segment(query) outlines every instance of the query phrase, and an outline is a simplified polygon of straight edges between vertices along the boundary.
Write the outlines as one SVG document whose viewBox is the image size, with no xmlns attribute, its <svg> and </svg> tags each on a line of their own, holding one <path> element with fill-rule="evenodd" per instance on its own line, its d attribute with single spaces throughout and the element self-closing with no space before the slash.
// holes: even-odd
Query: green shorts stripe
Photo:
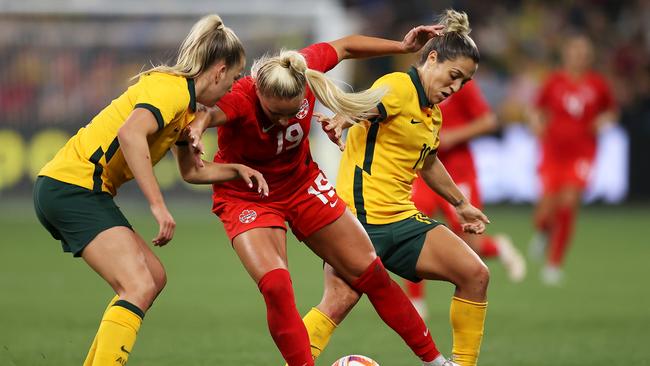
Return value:
<svg viewBox="0 0 650 366">
<path fill-rule="evenodd" d="M 81 187 L 63 182 L 44 176 L 39 176 L 35 182 L 33 195 L 36 214 L 41 223 L 55 239 L 60 240 L 64 251 L 73 253 L 74 257 L 79 257 L 84 248 L 100 233 L 110 228 L 118 226 L 132 227 L 116 205 L 111 195 L 105 192 L 97 192 Z"/>
<path fill-rule="evenodd" d="M 416 265 L 424 244 L 427 232 L 442 224 L 421 213 L 419 213 L 400 221 L 388 224 L 377 225 L 369 224 L 362 224 L 369 236 L 378 255 L 381 259 L 385 267 L 390 271 L 410 281 L 417 282 L 421 280 L 416 274 Z"/>
</svg>

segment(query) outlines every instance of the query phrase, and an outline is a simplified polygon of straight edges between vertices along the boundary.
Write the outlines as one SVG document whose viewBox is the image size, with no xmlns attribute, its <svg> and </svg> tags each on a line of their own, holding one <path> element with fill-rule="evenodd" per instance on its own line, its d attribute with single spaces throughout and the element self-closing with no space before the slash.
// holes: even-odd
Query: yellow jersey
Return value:
<svg viewBox="0 0 650 366">
<path fill-rule="evenodd" d="M 39 172 L 39 176 L 47 176 L 60 181 L 89 189 L 98 192 L 104 191 L 114 196 L 119 186 L 134 177 L 119 147 L 118 131 L 135 108 L 145 108 L 154 115 L 158 124 L 158 131 L 147 137 L 152 164 L 155 165 L 165 154 L 177 139 L 182 129 L 193 120 L 196 109 L 196 101 L 194 79 L 163 73 L 153 72 L 143 75 L 137 82 L 105 108 L 88 124 L 77 132 Z"/>
<path fill-rule="evenodd" d="M 378 106 L 380 115 L 371 121 L 364 121 L 349 128 L 345 148 L 338 173 L 337 192 L 363 224 L 386 224 L 396 222 L 409 217 L 418 212 L 411 198 L 412 184 L 428 155 L 437 151 L 442 118 L 439 106 L 429 104 L 416 68 L 411 68 L 407 73 L 397 72 L 383 76 L 374 83 L 373 87 L 388 87 L 388 91 Z"/>
</svg>

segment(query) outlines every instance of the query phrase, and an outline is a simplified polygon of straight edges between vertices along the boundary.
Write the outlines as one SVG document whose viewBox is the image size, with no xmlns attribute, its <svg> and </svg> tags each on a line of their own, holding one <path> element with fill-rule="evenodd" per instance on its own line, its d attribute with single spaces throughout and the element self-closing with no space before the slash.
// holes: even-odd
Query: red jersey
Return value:
<svg viewBox="0 0 650 366">
<path fill-rule="evenodd" d="M 475 82 L 476 81 L 470 80 L 457 92 L 439 104 L 441 110 L 443 121 L 443 128 L 442 139 L 444 139 L 444 131 L 462 127 L 469 124 L 474 120 L 482 116 L 490 111 L 490 107 Z M 448 150 L 438 150 L 438 156 L 449 172 L 453 179 L 460 176 L 476 175 L 472 155 L 467 141 L 454 146 Z"/>
<path fill-rule="evenodd" d="M 549 158 L 563 160 L 569 158 L 583 156 L 591 156 L 595 155 L 596 143 L 595 122 L 598 115 L 614 107 L 615 103 L 611 91 L 606 82 L 600 75 L 594 72 L 585 73 L 578 79 L 573 79 L 563 71 L 557 71 L 549 76 L 543 85 L 536 101 L 536 106 L 546 114 L 547 122 L 546 128 L 541 140 L 544 155 Z"/>
<path fill-rule="evenodd" d="M 239 80 L 234 85 L 232 91 L 218 101 L 217 105 L 227 116 L 226 124 L 218 128 L 218 143 L 219 149 L 213 160 L 219 163 L 238 163 L 246 165 L 261 172 L 266 179 L 272 197 L 282 197 L 289 194 L 305 180 L 319 173 L 318 167 L 311 157 L 308 138 L 315 101 L 315 97 L 308 86 L 299 112 L 291 119 L 285 128 L 272 124 L 265 115 L 261 107 L 256 93 L 253 79 L 250 76 Z M 305 57 L 309 68 L 318 71 L 325 72 L 338 65 L 338 56 L 335 49 L 327 43 L 317 43 L 299 51 Z M 214 197 L 233 197 L 246 200 L 260 200 L 259 194 L 248 188 L 242 179 L 213 185 Z"/>
</svg>

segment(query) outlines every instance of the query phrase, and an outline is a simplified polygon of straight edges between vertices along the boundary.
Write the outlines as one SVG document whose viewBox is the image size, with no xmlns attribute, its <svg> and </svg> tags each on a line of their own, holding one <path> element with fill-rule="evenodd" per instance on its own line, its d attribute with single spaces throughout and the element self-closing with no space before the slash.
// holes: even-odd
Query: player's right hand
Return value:
<svg viewBox="0 0 650 366">
<path fill-rule="evenodd" d="M 173 237 L 175 229 L 176 224 L 172 216 L 164 204 L 159 204 L 150 206 L 151 211 L 154 217 L 159 225 L 159 231 L 156 237 L 152 239 L 152 243 L 156 246 L 163 246 L 167 244 Z"/>
</svg>

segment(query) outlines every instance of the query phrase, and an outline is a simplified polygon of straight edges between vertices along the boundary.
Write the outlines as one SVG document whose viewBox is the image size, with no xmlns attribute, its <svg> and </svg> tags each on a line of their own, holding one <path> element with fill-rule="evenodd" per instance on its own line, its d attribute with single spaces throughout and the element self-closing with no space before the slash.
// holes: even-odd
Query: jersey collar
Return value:
<svg viewBox="0 0 650 366">
<path fill-rule="evenodd" d="M 191 112 L 196 112 L 196 99 L 195 84 L 194 79 L 190 78 L 186 78 L 188 86 L 189 96 L 190 94 L 189 108 L 193 111 Z"/>
<path fill-rule="evenodd" d="M 411 79 L 417 91 L 419 103 L 422 108 L 431 106 L 427 98 L 420 78 L 416 68 L 412 66 L 407 72 Z"/>
</svg>

